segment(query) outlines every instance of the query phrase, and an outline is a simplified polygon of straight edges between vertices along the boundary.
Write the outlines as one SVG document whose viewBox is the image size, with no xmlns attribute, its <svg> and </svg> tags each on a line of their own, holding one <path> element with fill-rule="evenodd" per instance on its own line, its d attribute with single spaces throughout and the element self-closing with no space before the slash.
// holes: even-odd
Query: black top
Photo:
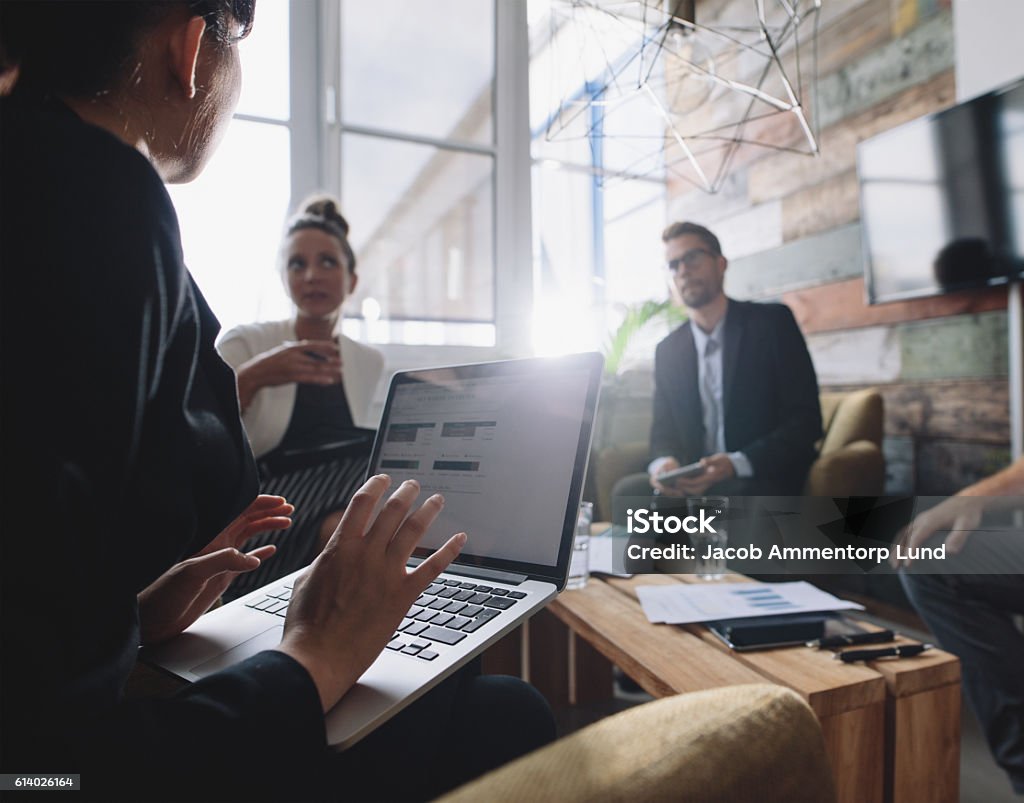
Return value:
<svg viewBox="0 0 1024 803">
<path fill-rule="evenodd" d="M 723 403 L 726 452 L 742 451 L 750 461 L 755 475 L 743 485 L 751 495 L 799 495 L 816 454 L 815 442 L 821 437 L 822 425 L 816 376 L 806 343 L 789 308 L 780 304 L 741 302 L 730 300 L 723 335 Z M 704 427 L 698 383 L 697 355 L 690 322 L 686 322 L 657 345 L 655 360 L 655 387 L 651 436 L 651 457 L 674 456 L 683 466 L 698 460 L 704 453 Z"/>
<path fill-rule="evenodd" d="M 87 798 L 194 797 L 199 789 L 212 797 L 275 795 L 295 798 L 308 761 L 325 748 L 323 721 L 316 689 L 303 667 L 281 653 L 267 652 L 195 684 L 171 700 L 124 703 L 120 698 L 139 645 L 136 594 L 168 568 L 207 544 L 257 494 L 256 470 L 239 419 L 233 374 L 213 349 L 219 325 L 184 267 L 176 215 L 161 181 L 147 160 L 109 134 L 85 123 L 58 100 L 14 96 L 0 101 L 0 272 L 2 276 L 0 341 L 3 375 L 0 450 L 4 460 L 2 552 L 1 772 L 80 772 Z M 274 761 L 251 764 L 273 744 Z"/>
<path fill-rule="evenodd" d="M 355 426 L 342 383 L 327 386 L 299 383 L 297 387 L 295 401 L 288 427 L 277 449 L 283 452 L 303 451 L 349 440 Z"/>
</svg>

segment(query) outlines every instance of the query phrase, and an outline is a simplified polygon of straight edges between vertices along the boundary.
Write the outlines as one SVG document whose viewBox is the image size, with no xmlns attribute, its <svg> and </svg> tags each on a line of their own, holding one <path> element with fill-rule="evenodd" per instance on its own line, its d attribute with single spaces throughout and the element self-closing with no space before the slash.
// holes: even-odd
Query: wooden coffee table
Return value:
<svg viewBox="0 0 1024 803">
<path fill-rule="evenodd" d="M 649 624 L 636 597 L 637 586 L 698 582 L 692 575 L 644 575 L 626 579 L 592 577 L 584 589 L 564 592 L 525 626 L 523 632 L 507 637 L 485 656 L 486 670 L 518 670 L 554 702 L 588 702 L 611 696 L 613 663 L 621 668 L 654 697 L 740 684 L 771 682 L 791 687 L 806 699 L 821 723 L 840 801 L 865 802 L 957 801 L 959 794 L 960 701 L 960 664 L 956 657 L 937 649 L 913 658 L 847 665 L 833 660 L 831 651 L 796 647 L 741 653 L 732 652 L 704 627 Z M 750 582 L 747 578 L 733 574 L 722 582 Z"/>
</svg>

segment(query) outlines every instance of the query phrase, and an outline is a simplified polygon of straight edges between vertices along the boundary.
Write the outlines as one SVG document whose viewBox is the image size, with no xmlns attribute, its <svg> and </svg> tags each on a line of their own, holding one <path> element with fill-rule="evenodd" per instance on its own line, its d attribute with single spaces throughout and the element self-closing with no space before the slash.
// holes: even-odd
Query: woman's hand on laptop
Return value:
<svg viewBox="0 0 1024 803">
<path fill-rule="evenodd" d="M 262 561 L 272 557 L 276 550 L 275 545 L 265 545 L 245 554 L 234 548 L 226 548 L 210 553 L 195 556 L 174 565 L 138 595 L 140 640 L 143 645 L 157 644 L 181 633 L 206 612 L 221 595 L 237 575 L 259 568 Z"/>
<path fill-rule="evenodd" d="M 258 533 L 286 529 L 292 525 L 291 515 L 294 511 L 294 506 L 287 502 L 284 497 L 265 494 L 260 494 L 249 504 L 245 510 L 208 544 L 193 557 L 205 555 L 226 548 L 241 549 L 247 540 Z"/>
<path fill-rule="evenodd" d="M 287 529 L 291 524 L 290 514 L 295 510 L 282 496 L 258 495 L 253 502 L 204 548 L 186 560 L 175 564 L 138 595 L 140 630 L 142 644 L 155 644 L 177 635 L 187 628 L 217 600 L 236 576 L 255 569 L 266 559 L 272 557 L 276 548 L 269 544 L 244 554 L 240 551 L 247 540 L 258 532 Z"/>
<path fill-rule="evenodd" d="M 328 710 L 343 696 L 382 651 L 415 599 L 455 558 L 467 540 L 464 533 L 452 536 L 441 548 L 410 572 L 405 566 L 416 545 L 445 504 L 441 495 L 433 495 L 409 515 L 420 489 L 415 481 L 405 481 L 391 496 L 375 518 L 374 511 L 390 485 L 390 478 L 380 474 L 367 481 L 353 498 L 332 537 L 306 573 L 296 582 L 279 649 L 306 667 L 318 689 L 324 711 Z"/>
</svg>

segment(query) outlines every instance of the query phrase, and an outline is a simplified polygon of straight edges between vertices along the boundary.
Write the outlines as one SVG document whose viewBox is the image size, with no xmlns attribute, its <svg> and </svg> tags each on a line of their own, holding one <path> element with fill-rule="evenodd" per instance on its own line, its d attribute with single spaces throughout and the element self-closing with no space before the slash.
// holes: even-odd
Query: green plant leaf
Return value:
<svg viewBox="0 0 1024 803">
<path fill-rule="evenodd" d="M 673 325 L 678 325 L 688 320 L 685 312 L 668 300 L 659 301 L 649 300 L 640 303 L 627 306 L 624 320 L 609 337 L 604 349 L 605 359 L 605 373 L 611 375 L 618 374 L 621 363 L 634 339 L 641 330 L 656 319 L 663 318 Z"/>
</svg>

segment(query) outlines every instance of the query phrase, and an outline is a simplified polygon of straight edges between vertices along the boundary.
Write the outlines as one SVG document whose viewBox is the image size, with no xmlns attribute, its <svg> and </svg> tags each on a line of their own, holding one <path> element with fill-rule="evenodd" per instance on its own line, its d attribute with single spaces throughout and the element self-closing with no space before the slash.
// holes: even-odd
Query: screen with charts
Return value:
<svg viewBox="0 0 1024 803">
<path fill-rule="evenodd" d="M 421 501 L 437 491 L 445 495 L 445 508 L 419 545 L 433 550 L 453 534 L 464 530 L 470 538 L 462 554 L 551 566 L 557 563 L 560 541 L 582 433 L 588 434 L 593 411 L 586 408 L 593 370 L 577 363 L 566 369 L 464 376 L 457 368 L 415 372 L 415 381 L 396 381 L 385 417 L 374 471 L 391 475 L 395 486 L 407 479 L 415 479 L 422 485 Z"/>
</svg>

